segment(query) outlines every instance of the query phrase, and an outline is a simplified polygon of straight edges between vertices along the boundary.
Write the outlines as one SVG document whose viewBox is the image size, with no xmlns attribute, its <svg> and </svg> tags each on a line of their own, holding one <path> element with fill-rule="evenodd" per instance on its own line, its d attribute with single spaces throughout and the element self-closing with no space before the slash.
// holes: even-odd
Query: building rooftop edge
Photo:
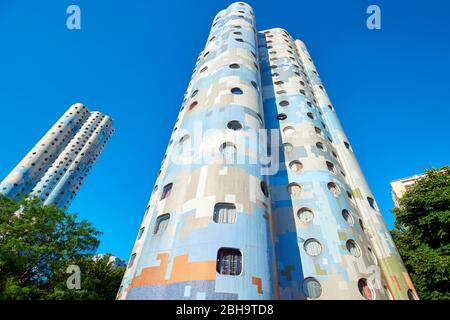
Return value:
<svg viewBox="0 0 450 320">
<path fill-rule="evenodd" d="M 423 176 L 426 174 L 418 174 L 414 175 L 402 178 L 395 179 L 390 181 L 390 183 L 399 182 L 405 180 L 416 178 L 418 178 Z"/>
</svg>

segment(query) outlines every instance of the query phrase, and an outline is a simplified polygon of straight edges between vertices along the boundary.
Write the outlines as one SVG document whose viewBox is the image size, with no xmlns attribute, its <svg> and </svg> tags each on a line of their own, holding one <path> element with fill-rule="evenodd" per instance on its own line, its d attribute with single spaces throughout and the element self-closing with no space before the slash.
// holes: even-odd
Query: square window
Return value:
<svg viewBox="0 0 450 320">
<path fill-rule="evenodd" d="M 154 232 L 153 232 L 155 235 L 163 233 L 167 228 L 170 218 L 170 214 L 164 214 L 160 216 L 156 218 L 156 220 Z"/>
<path fill-rule="evenodd" d="M 161 200 L 162 200 L 168 197 L 169 196 L 172 189 L 173 184 L 171 183 L 164 186 L 163 191 L 161 196 Z"/>
<path fill-rule="evenodd" d="M 214 222 L 218 223 L 229 224 L 234 224 L 236 221 L 236 207 L 234 204 L 230 203 L 217 203 L 214 208 L 214 213 L 213 218 Z"/>
<path fill-rule="evenodd" d="M 242 270 L 242 255 L 240 250 L 231 248 L 220 248 L 218 252 L 217 261 L 217 273 L 224 275 L 231 275 L 236 276 L 241 274 Z"/>
</svg>

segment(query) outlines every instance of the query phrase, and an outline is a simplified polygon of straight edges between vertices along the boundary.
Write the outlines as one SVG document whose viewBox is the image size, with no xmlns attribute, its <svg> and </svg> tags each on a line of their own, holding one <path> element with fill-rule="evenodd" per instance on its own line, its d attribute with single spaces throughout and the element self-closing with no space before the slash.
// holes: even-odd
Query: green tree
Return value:
<svg viewBox="0 0 450 320">
<path fill-rule="evenodd" d="M 73 264 L 79 266 L 81 271 L 81 286 L 80 290 L 69 290 L 66 285 L 67 274 L 59 274 L 59 280 L 50 294 L 48 294 L 47 299 L 59 299 L 82 300 L 114 300 L 116 296 L 123 276 L 126 268 L 114 266 L 109 260 L 110 254 L 109 254 L 99 258 L 82 258 L 73 262 Z"/>
<path fill-rule="evenodd" d="M 427 170 L 425 176 L 419 180 L 414 187 L 406 191 L 400 200 L 400 207 L 393 210 L 396 220 L 392 234 L 399 251 L 415 285 L 421 299 L 450 299 L 450 243 L 449 239 L 450 223 L 450 167 L 446 166 L 440 169 Z"/>
<path fill-rule="evenodd" d="M 93 260 L 93 254 L 98 246 L 100 233 L 87 220 L 77 221 L 77 216 L 51 206 L 42 206 L 37 199 L 29 199 L 19 202 L 0 196 L 0 299 L 114 299 L 123 272 L 122 268 L 115 269 L 104 259 Z M 80 290 L 69 290 L 66 285 L 66 281 L 69 276 L 66 272 L 68 265 L 78 265 L 81 270 L 82 285 Z"/>
</svg>

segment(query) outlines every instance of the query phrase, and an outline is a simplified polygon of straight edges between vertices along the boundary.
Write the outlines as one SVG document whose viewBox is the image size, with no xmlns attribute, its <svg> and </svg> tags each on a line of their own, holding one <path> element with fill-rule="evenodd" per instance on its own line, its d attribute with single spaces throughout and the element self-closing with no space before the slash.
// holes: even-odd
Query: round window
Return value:
<svg viewBox="0 0 450 320">
<path fill-rule="evenodd" d="M 285 127 L 283 130 L 283 133 L 287 136 L 292 136 L 294 134 L 295 130 L 293 127 L 287 126 L 289 127 Z"/>
<path fill-rule="evenodd" d="M 323 151 L 327 151 L 326 150 L 322 142 L 317 142 L 316 145 L 317 148 Z"/>
<path fill-rule="evenodd" d="M 409 300 L 419 300 L 418 296 L 417 295 L 412 289 L 408 289 L 407 293 Z"/>
<path fill-rule="evenodd" d="M 301 186 L 299 184 L 295 183 L 290 183 L 287 188 L 288 193 L 293 197 L 296 198 L 300 196 L 301 192 Z"/>
<path fill-rule="evenodd" d="M 238 95 L 242 95 L 243 93 L 242 89 L 238 88 L 239 87 L 235 87 L 230 90 L 232 94 Z"/>
<path fill-rule="evenodd" d="M 261 181 L 261 184 L 260 182 L 261 189 L 265 197 L 268 197 L 269 195 L 268 187 L 265 181 Z"/>
<path fill-rule="evenodd" d="M 242 129 L 242 126 L 240 122 L 236 120 L 231 120 L 233 121 L 228 122 L 227 127 L 232 130 L 236 131 Z"/>
<path fill-rule="evenodd" d="M 303 281 L 303 290 L 306 296 L 311 299 L 314 299 L 319 298 L 322 292 L 322 288 L 320 284 L 315 278 L 309 277 Z"/>
<path fill-rule="evenodd" d="M 348 210 L 344 209 L 343 211 L 342 209 L 342 215 L 344 219 L 349 225 L 353 225 L 354 224 L 354 220 L 352 215 L 351 214 Z"/>
<path fill-rule="evenodd" d="M 309 239 L 304 242 L 304 249 L 308 255 L 313 256 L 317 256 L 321 254 L 322 250 L 322 245 L 315 239 Z"/>
<path fill-rule="evenodd" d="M 363 278 L 358 281 L 358 288 L 361 294 L 365 299 L 369 300 L 373 300 L 374 298 L 374 294 L 373 290 L 369 285 L 366 279 L 364 278 Z"/>
<path fill-rule="evenodd" d="M 292 152 L 293 148 L 293 145 L 289 143 L 284 143 L 283 146 L 284 151 L 287 152 Z"/>
<path fill-rule="evenodd" d="M 327 185 L 327 186 L 330 191 L 334 196 L 338 196 L 340 194 L 340 190 L 338 186 L 334 183 L 333 182 L 329 182 Z"/>
<path fill-rule="evenodd" d="M 296 160 L 289 162 L 289 168 L 295 172 L 300 172 L 302 170 L 303 166 L 301 162 L 297 160 Z"/>
<path fill-rule="evenodd" d="M 349 251 L 352 256 L 356 257 L 360 257 L 361 255 L 361 250 L 358 244 L 353 240 L 348 240 L 346 243 L 346 247 L 348 251 Z"/>
<path fill-rule="evenodd" d="M 313 220 L 314 216 L 313 212 L 311 209 L 307 208 L 303 208 L 299 209 L 297 214 L 299 219 L 303 222 L 306 223 L 307 223 Z"/>
</svg>

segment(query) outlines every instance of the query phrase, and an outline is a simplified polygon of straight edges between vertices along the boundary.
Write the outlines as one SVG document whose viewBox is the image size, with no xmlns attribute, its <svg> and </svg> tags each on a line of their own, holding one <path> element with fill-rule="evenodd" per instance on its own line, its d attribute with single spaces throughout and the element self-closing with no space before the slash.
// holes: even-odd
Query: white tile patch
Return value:
<svg viewBox="0 0 450 320">
<path fill-rule="evenodd" d="M 191 286 L 189 285 L 187 286 L 185 286 L 184 295 L 184 297 L 189 297 L 191 292 Z"/>
<path fill-rule="evenodd" d="M 339 289 L 344 290 L 348 290 L 348 284 L 346 282 L 342 281 L 338 281 L 338 285 Z"/>
<path fill-rule="evenodd" d="M 215 202 L 216 196 L 211 196 L 209 197 L 204 197 L 200 199 L 196 199 L 196 203 L 195 206 L 196 210 L 195 217 L 197 218 L 204 217 L 208 217 L 213 215 L 213 209 Z"/>
<path fill-rule="evenodd" d="M 236 195 L 232 194 L 226 194 L 225 197 L 225 202 L 234 203 L 236 202 Z"/>
<path fill-rule="evenodd" d="M 256 181 L 250 177 L 249 178 L 249 198 L 250 202 L 255 203 L 256 201 L 256 191 L 255 193 L 256 187 Z"/>
<path fill-rule="evenodd" d="M 194 199 L 186 201 L 183 205 L 182 208 L 183 212 L 191 211 L 192 210 L 196 208 L 197 200 L 195 197 Z"/>
<path fill-rule="evenodd" d="M 219 170 L 219 174 L 222 175 L 227 175 L 228 169 L 228 167 L 226 166 L 224 166 L 223 169 Z"/>
<path fill-rule="evenodd" d="M 258 128 L 259 126 L 258 120 L 254 117 L 249 115 L 250 114 L 245 114 L 245 120 L 244 118 L 245 124 L 245 125 L 249 126 L 253 128 Z"/>
<path fill-rule="evenodd" d="M 206 293 L 204 292 L 198 292 L 197 295 L 197 300 L 205 300 L 206 298 Z"/>
<path fill-rule="evenodd" d="M 208 170 L 208 166 L 203 166 L 201 169 L 200 173 L 198 186 L 196 196 L 198 198 L 202 197 L 204 194 L 205 187 L 206 185 L 206 181 Z"/>
</svg>

